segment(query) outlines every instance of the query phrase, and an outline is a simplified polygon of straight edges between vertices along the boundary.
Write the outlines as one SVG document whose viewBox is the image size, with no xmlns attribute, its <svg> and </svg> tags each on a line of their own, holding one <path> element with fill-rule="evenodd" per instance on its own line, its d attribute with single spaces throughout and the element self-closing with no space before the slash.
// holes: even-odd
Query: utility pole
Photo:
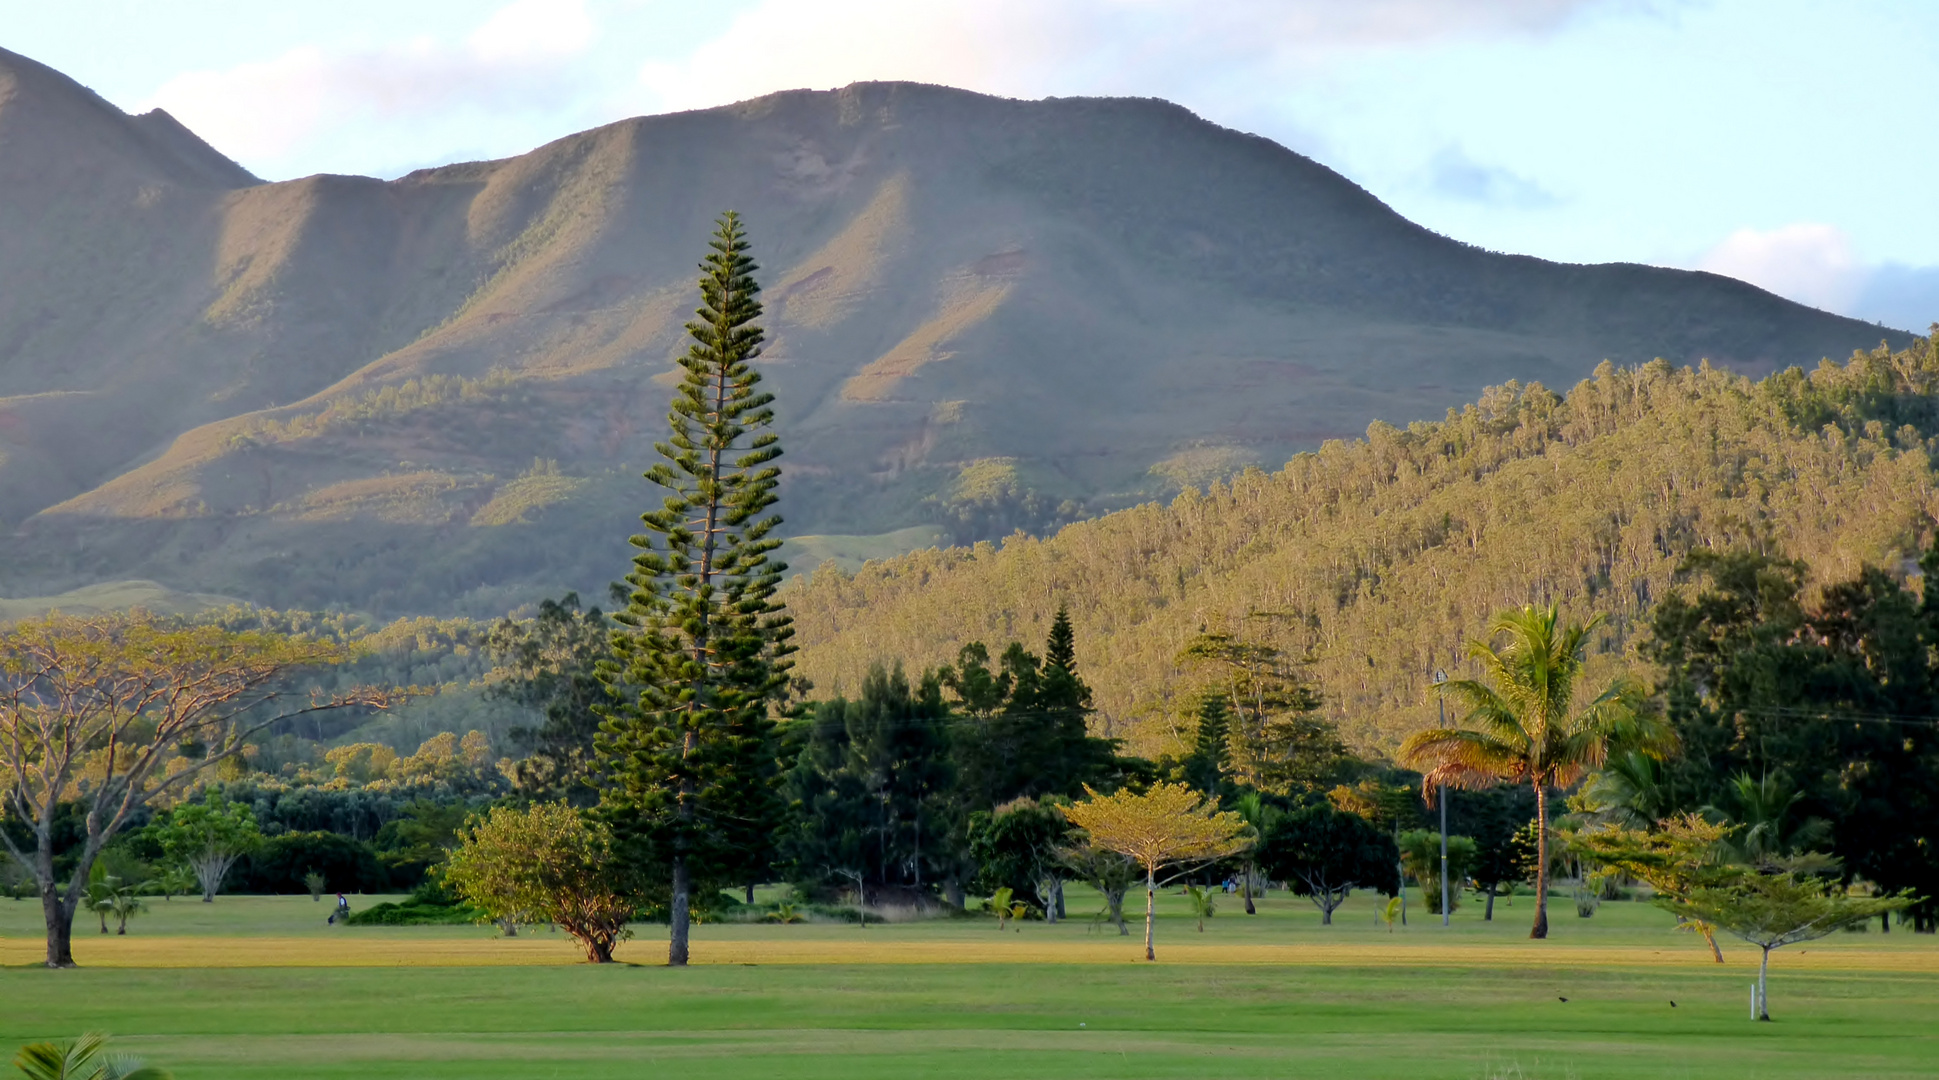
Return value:
<svg viewBox="0 0 1939 1080">
<path fill-rule="evenodd" d="M 1451 886 L 1449 877 L 1447 813 L 1447 792 L 1445 782 L 1441 782 L 1437 794 L 1440 813 L 1440 876 L 1441 882 L 1443 926 L 1449 926 L 1451 915 Z M 1444 670 L 1436 669 L 1433 676 L 1433 683 L 1437 689 L 1437 700 L 1439 707 L 1439 724 L 1442 729 L 1447 725 L 1444 693 L 1440 688 L 1449 680 Z"/>
</svg>

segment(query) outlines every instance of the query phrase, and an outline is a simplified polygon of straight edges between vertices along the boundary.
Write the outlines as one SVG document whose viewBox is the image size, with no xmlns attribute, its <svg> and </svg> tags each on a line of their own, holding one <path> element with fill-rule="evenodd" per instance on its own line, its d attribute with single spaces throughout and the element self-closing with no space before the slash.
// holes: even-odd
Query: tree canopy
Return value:
<svg viewBox="0 0 1939 1080">
<path fill-rule="evenodd" d="M 1064 814 L 1085 833 L 1089 844 L 1128 856 L 1145 871 L 1147 898 L 1145 947 L 1147 960 L 1155 960 L 1152 937 L 1159 874 L 1168 869 L 1201 864 L 1238 853 L 1254 842 L 1244 821 L 1235 813 L 1217 810 L 1217 804 L 1185 785 L 1158 783 L 1142 794 L 1125 789 L 1105 796 L 1087 788 L 1088 798 L 1063 809 Z"/>
<path fill-rule="evenodd" d="M 73 966 L 68 936 L 92 864 L 103 846 L 152 803 L 177 796 L 210 769 L 241 756 L 253 735 L 296 717 L 355 707 L 382 708 L 394 697 L 390 691 L 368 688 L 327 691 L 294 681 L 301 671 L 348 661 L 353 651 L 334 642 L 167 619 L 139 613 L 83 617 L 55 616 L 0 626 L 0 778 L 6 810 L 29 828 L 32 843 L 18 844 L 10 831 L 0 830 L 9 854 L 37 879 L 48 932 L 48 966 Z M 65 891 L 58 888 L 54 866 L 55 822 L 68 799 L 83 807 L 83 836 Z"/>
</svg>

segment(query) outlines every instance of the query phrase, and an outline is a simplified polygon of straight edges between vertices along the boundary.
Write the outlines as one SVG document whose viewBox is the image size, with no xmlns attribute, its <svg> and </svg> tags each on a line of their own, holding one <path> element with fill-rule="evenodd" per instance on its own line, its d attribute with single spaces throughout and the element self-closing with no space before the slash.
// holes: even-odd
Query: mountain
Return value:
<svg viewBox="0 0 1939 1080">
<path fill-rule="evenodd" d="M 1076 631 L 1078 671 L 1094 689 L 1098 727 L 1147 754 L 1178 751 L 1210 673 L 1180 658 L 1185 644 L 1207 631 L 1274 648 L 1323 695 L 1325 712 L 1360 749 L 1381 754 L 1437 720 L 1432 674 L 1478 675 L 1465 650 L 1500 610 L 1555 601 L 1572 620 L 1608 619 L 1590 640 L 1590 686 L 1624 669 L 1648 677 L 1631 648 L 1656 602 L 1676 587 L 1682 561 L 1694 549 L 1762 548 L 1810 563 L 1817 587 L 1854 578 L 1864 564 L 1912 574 L 1939 517 L 1939 339 L 1896 353 L 1878 351 L 1811 372 L 1785 371 L 1758 382 L 1716 368 L 1604 367 L 1562 396 L 1537 387 L 1502 386 L 1440 422 L 1373 426 L 1366 437 L 1297 456 L 1277 473 L 1251 471 L 1211 488 L 1070 525 L 1049 538 L 1012 537 L 1000 545 L 913 552 L 848 574 L 827 566 L 784 592 L 797 632 L 797 670 L 825 696 L 854 692 L 871 664 L 901 661 L 913 672 L 954 661 L 962 644 L 979 639 L 997 653 L 1012 639 L 1039 650 L 1057 608 L 1067 605 Z"/>
<path fill-rule="evenodd" d="M 779 397 L 789 528 L 810 557 L 1035 530 L 1149 499 L 1362 431 L 1372 419 L 1429 417 L 1507 379 L 1569 385 L 1603 361 L 1709 360 L 1753 375 L 1910 336 L 1809 309 L 1718 276 L 1629 265 L 1576 266 L 1487 252 L 1422 230 L 1331 170 L 1268 141 L 1217 127 L 1163 101 L 1112 99 L 1007 100 L 914 83 L 861 84 L 607 125 L 502 161 L 455 164 L 388 180 L 326 175 L 263 184 L 161 112 L 131 118 L 52 69 L 0 51 L 0 526 L 13 532 L 0 594 L 47 595 L 125 577 L 283 606 L 490 613 L 568 587 L 596 592 L 623 570 L 636 514 L 656 497 L 637 476 L 653 452 L 711 219 L 731 207 L 748 219 L 766 287 L 769 383 Z"/>
</svg>

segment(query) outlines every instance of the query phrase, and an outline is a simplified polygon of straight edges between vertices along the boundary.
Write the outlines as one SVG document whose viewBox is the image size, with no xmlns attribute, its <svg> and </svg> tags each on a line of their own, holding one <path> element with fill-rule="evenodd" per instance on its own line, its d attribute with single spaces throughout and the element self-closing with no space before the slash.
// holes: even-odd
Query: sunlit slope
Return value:
<svg viewBox="0 0 1939 1080">
<path fill-rule="evenodd" d="M 1498 388 L 1444 422 L 1372 426 L 1363 440 L 1331 443 L 1271 474 L 1253 471 L 1226 485 L 1067 527 L 1052 538 L 910 554 L 847 574 L 828 566 L 786 593 L 801 645 L 798 670 L 827 692 L 854 690 L 870 662 L 901 659 L 913 669 L 948 661 L 966 640 L 1041 642 L 1057 606 L 1068 603 L 1077 629 L 1078 663 L 1098 695 L 1098 726 L 1150 754 L 1166 749 L 1195 680 L 1174 662 L 1182 646 L 1203 628 L 1258 639 L 1309 657 L 1329 712 L 1362 748 L 1383 750 L 1433 718 L 1432 671 L 1464 671 L 1463 646 L 1504 606 L 1558 600 L 1575 619 L 1607 614 L 1591 660 L 1599 678 L 1612 672 L 1689 549 L 1769 542 L 1829 577 L 1848 577 L 1863 561 L 1898 569 L 1919 551 L 1939 513 L 1933 470 L 1939 354 L 1924 344 L 1913 352 L 1868 355 L 1812 374 L 1779 374 L 1759 384 L 1715 368 L 1602 370 L 1561 398 L 1541 388 Z"/>
<path fill-rule="evenodd" d="M 261 185 L 160 113 L 132 119 L 51 70 L 0 52 L 0 524 L 22 527 L 0 588 L 38 594 L 134 576 L 286 606 L 344 604 L 383 611 L 470 610 L 568 587 L 599 593 L 625 566 L 624 536 L 653 495 L 636 479 L 662 429 L 669 378 L 695 298 L 691 279 L 714 215 L 731 206 L 748 217 L 766 285 L 769 384 L 780 397 L 789 532 L 881 537 L 924 524 L 994 462 L 1050 505 L 1090 514 L 1359 432 L 1370 419 L 1428 416 L 1511 377 L 1567 384 L 1602 360 L 1711 359 L 1751 372 L 1871 346 L 1888 331 L 1813 311 L 1715 276 L 1628 266 L 1576 267 L 1487 253 L 1420 230 L 1332 171 L 1272 143 L 1217 127 L 1161 101 L 1077 99 L 1026 103 L 907 83 L 785 93 L 725 108 L 626 121 L 556 141 L 517 158 L 424 170 L 390 182 L 332 175 Z"/>
</svg>

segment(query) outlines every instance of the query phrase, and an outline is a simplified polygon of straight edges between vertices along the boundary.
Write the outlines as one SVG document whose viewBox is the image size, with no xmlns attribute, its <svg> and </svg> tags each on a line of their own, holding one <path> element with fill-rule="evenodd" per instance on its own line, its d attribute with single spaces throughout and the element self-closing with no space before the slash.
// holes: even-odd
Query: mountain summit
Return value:
<svg viewBox="0 0 1939 1080">
<path fill-rule="evenodd" d="M 790 532 L 973 539 L 1091 514 L 1360 433 L 1371 420 L 1428 418 L 1510 378 L 1568 386 L 1602 362 L 1711 361 L 1753 374 L 1910 337 L 1813 310 L 1719 276 L 1629 265 L 1576 266 L 1487 252 L 1421 229 L 1324 165 L 1157 100 L 1010 100 L 906 82 L 780 93 L 724 108 L 628 120 L 562 139 L 515 158 L 423 170 L 392 181 L 327 175 L 263 184 L 160 111 L 133 118 L 47 67 L 0 51 L 0 526 L 16 533 L 0 592 L 53 592 L 105 579 L 139 577 L 281 605 L 337 603 L 379 611 L 499 609 L 566 586 L 595 590 L 624 570 L 630 524 L 654 496 L 638 477 L 662 431 L 670 377 L 694 297 L 693 271 L 717 212 L 740 210 L 764 268 L 769 384 L 779 397 Z"/>
</svg>

